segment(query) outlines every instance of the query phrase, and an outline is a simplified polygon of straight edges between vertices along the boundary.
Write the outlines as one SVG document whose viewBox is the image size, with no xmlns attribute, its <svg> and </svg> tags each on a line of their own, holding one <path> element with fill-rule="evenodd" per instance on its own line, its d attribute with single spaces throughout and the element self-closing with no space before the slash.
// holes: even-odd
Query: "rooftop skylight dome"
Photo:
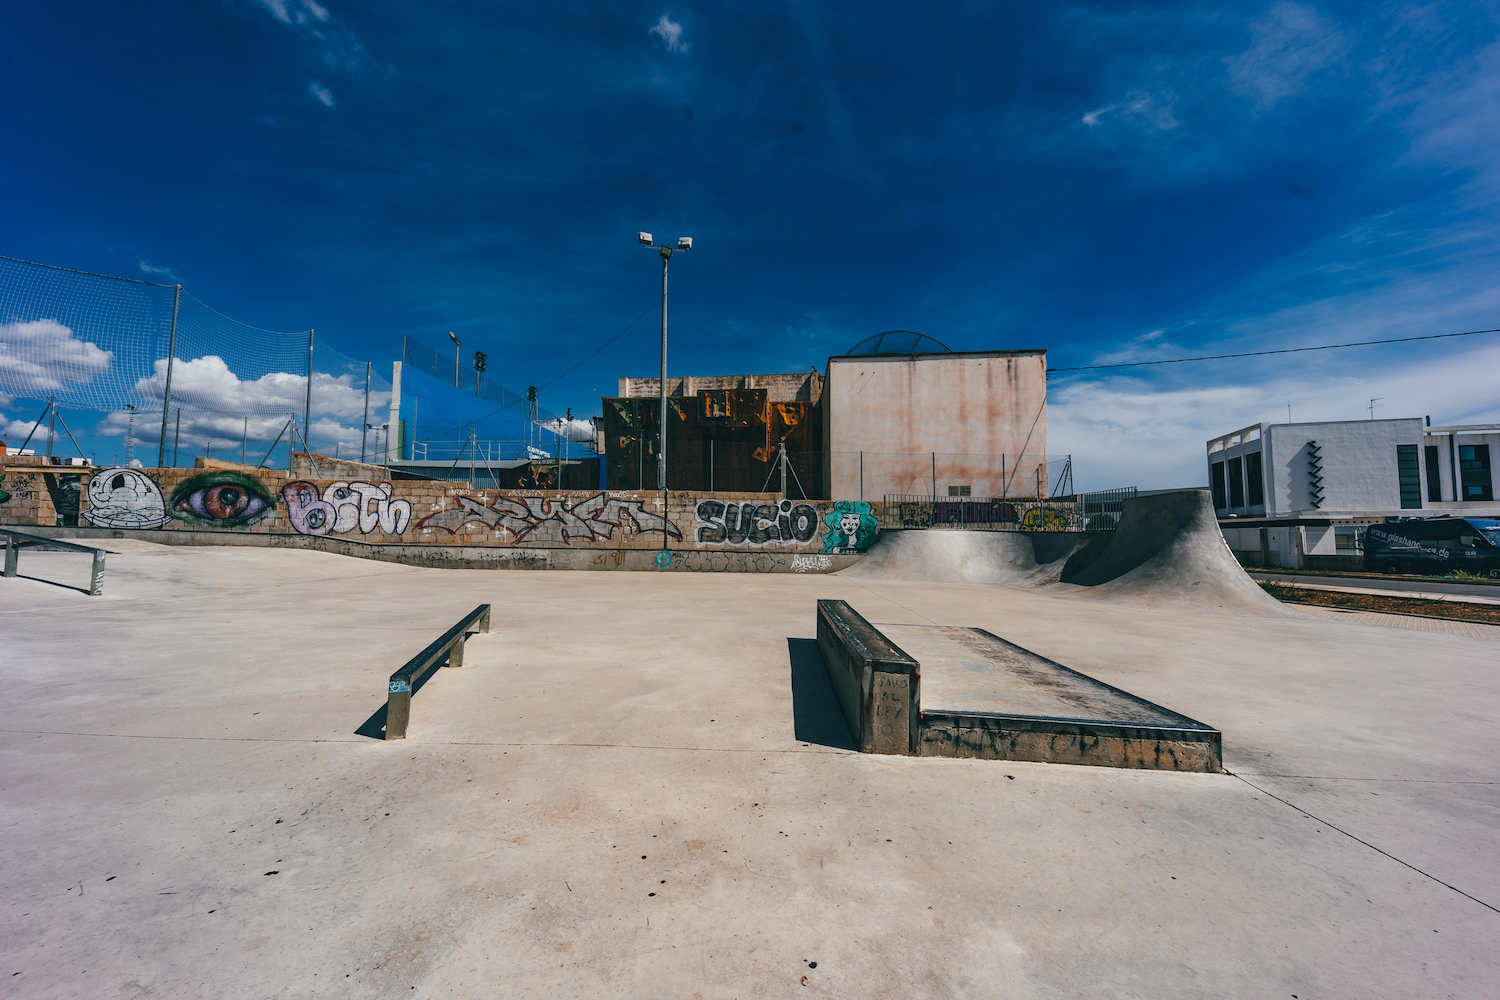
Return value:
<svg viewBox="0 0 1500 1000">
<path fill-rule="evenodd" d="M 866 338 L 847 351 L 846 356 L 908 355 L 939 353 L 952 353 L 952 349 L 931 337 L 914 331 L 897 330 L 885 332 Z"/>
</svg>

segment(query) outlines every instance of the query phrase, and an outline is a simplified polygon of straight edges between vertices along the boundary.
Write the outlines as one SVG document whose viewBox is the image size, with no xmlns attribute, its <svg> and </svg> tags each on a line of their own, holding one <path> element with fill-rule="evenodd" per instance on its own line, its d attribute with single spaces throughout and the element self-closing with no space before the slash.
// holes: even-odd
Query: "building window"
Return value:
<svg viewBox="0 0 1500 1000">
<path fill-rule="evenodd" d="M 1262 469 L 1262 456 L 1260 452 L 1254 452 L 1245 456 L 1245 462 L 1248 491 L 1248 501 L 1250 506 L 1264 506 L 1264 487 Z"/>
<path fill-rule="evenodd" d="M 1397 445 L 1398 472 L 1401 508 L 1418 508 L 1422 506 L 1417 445 Z"/>
<path fill-rule="evenodd" d="M 1240 458 L 1228 459 L 1228 469 L 1229 507 L 1234 508 L 1244 508 L 1244 483 L 1242 473 L 1242 462 Z"/>
<path fill-rule="evenodd" d="M 1489 450 L 1489 445 L 1461 445 L 1459 449 L 1461 484 L 1460 500 L 1470 502 L 1481 501 L 1488 502 L 1493 500 L 1493 490 Z"/>
<path fill-rule="evenodd" d="M 1216 509 L 1224 509 L 1226 506 L 1224 462 L 1213 462 L 1211 466 L 1211 487 L 1213 502 Z"/>
<path fill-rule="evenodd" d="M 1437 446 L 1429 445 L 1424 447 L 1428 498 L 1429 502 L 1441 502 L 1441 481 L 1439 463 L 1439 450 Z"/>
<path fill-rule="evenodd" d="M 971 496 L 971 485 L 950 485 L 948 488 L 948 496 Z"/>
</svg>

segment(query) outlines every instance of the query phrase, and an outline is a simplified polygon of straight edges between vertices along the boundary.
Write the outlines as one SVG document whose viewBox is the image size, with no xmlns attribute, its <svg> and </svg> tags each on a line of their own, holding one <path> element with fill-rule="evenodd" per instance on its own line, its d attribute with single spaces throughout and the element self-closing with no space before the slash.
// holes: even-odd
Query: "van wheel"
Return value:
<svg viewBox="0 0 1500 1000">
<path fill-rule="evenodd" d="M 1389 562 L 1383 567 L 1383 572 L 1387 575 L 1395 576 L 1398 572 L 1398 568 L 1394 562 Z"/>
<path fill-rule="evenodd" d="M 1500 564 L 1491 563 L 1483 567 L 1481 571 L 1482 575 L 1491 580 L 1500 580 Z"/>
</svg>

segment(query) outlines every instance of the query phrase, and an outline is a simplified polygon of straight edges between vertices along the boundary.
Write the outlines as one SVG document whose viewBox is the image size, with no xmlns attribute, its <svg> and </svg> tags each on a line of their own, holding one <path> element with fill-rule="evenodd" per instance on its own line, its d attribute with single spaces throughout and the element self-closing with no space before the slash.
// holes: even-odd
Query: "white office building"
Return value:
<svg viewBox="0 0 1500 1000">
<path fill-rule="evenodd" d="M 1495 501 L 1493 460 L 1500 457 L 1500 425 L 1436 426 L 1421 418 L 1252 425 L 1208 441 L 1206 455 L 1213 502 L 1230 546 L 1246 565 L 1294 567 L 1358 568 L 1363 526 L 1390 518 L 1436 516 L 1441 512 L 1494 516 L 1500 511 Z"/>
</svg>

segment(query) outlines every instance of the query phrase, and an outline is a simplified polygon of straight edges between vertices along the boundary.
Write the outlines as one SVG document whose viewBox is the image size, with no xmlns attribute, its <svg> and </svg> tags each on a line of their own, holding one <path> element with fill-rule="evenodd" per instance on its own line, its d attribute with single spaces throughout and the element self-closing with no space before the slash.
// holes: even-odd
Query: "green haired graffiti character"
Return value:
<svg viewBox="0 0 1500 1000">
<path fill-rule="evenodd" d="M 878 534 L 879 524 L 868 502 L 860 501 L 837 501 L 824 519 L 828 529 L 825 533 L 822 552 L 833 554 L 851 554 L 864 553 Z"/>
<path fill-rule="evenodd" d="M 0 489 L 0 503 L 4 503 L 10 500 L 11 494 L 3 489 Z M 0 473 L 0 486 L 3 486 L 5 475 L 4 473 Z"/>
</svg>

